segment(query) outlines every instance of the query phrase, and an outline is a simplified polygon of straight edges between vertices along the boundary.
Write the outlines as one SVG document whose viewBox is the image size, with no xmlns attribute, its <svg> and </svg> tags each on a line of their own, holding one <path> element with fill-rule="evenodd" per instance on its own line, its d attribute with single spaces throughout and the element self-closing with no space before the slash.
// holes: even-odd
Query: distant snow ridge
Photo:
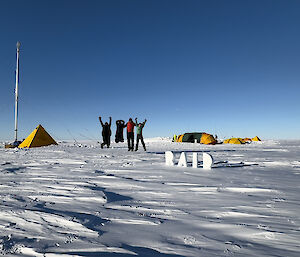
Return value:
<svg viewBox="0 0 300 257">
<path fill-rule="evenodd" d="M 159 142 L 163 141 L 167 142 L 171 142 L 173 140 L 169 137 L 155 137 L 153 138 L 145 138 L 144 141 L 149 143 L 152 142 Z"/>
</svg>

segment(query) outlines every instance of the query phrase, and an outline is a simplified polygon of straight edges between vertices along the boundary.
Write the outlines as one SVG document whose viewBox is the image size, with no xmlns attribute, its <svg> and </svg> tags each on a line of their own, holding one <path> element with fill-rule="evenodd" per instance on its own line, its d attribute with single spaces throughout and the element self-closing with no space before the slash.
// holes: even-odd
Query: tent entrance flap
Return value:
<svg viewBox="0 0 300 257">
<path fill-rule="evenodd" d="M 200 143 L 202 135 L 202 133 L 186 133 L 183 135 L 182 142 L 189 142 L 194 143 L 196 139 L 198 144 L 199 143 Z"/>
</svg>

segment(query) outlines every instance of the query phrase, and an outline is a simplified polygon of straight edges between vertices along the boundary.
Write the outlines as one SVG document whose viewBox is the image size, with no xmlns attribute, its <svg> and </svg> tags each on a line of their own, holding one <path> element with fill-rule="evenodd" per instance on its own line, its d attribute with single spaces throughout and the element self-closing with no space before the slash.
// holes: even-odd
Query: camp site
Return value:
<svg viewBox="0 0 300 257">
<path fill-rule="evenodd" d="M 112 0 L 82 1 L 60 0 L 28 1 L 0 1 L 1 16 L 0 70 L 0 256 L 15 257 L 260 257 L 300 257 L 300 122 L 299 117 L 300 69 L 300 0 L 225 0 L 150 0 Z"/>
<path fill-rule="evenodd" d="M 126 143 L 113 143 L 110 149 L 101 149 L 98 143 L 86 140 L 75 143 L 71 140 L 41 147 L 8 149 L 0 148 L 1 180 L 0 196 L 1 204 L 0 228 L 2 253 L 19 254 L 38 256 L 47 255 L 82 256 L 82 252 L 107 256 L 136 256 L 148 252 L 152 256 L 199 256 L 214 256 L 225 251 L 247 256 L 297 256 L 298 246 L 297 222 L 298 180 L 300 163 L 299 159 L 300 147 L 294 142 L 287 141 L 265 140 L 248 144 L 224 144 L 208 145 L 196 143 L 172 142 L 172 138 L 145 138 L 148 152 L 140 151 L 133 153 L 127 151 Z M 202 169 L 202 152 L 210 153 L 215 160 L 211 170 Z M 164 153 L 171 150 L 174 154 L 175 166 L 166 166 Z M 188 167 L 184 168 L 176 166 L 181 152 L 186 152 Z M 199 168 L 192 168 L 192 152 L 198 152 Z"/>
</svg>

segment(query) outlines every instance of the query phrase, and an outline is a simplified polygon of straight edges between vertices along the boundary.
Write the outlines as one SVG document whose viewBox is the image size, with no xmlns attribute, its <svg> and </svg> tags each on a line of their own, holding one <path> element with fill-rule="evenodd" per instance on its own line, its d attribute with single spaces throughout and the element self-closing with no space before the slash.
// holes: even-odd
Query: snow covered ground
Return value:
<svg viewBox="0 0 300 257">
<path fill-rule="evenodd" d="M 125 143 L 112 145 L 111 149 L 101 149 L 98 143 L 82 142 L 78 144 L 64 142 L 57 146 L 29 149 L 0 149 L 0 255 L 13 256 L 123 256 L 164 256 L 300 256 L 300 141 L 269 141 L 254 143 L 247 145 L 222 145 L 210 146 L 186 143 L 173 143 L 167 139 L 158 138 L 145 140 L 148 151 L 128 152 Z M 202 169 L 171 167 L 165 166 L 164 153 L 168 150 L 177 151 L 177 156 L 182 151 L 186 151 L 190 161 L 193 151 L 198 151 L 201 161 L 202 151 L 209 152 L 218 164 L 210 172 Z"/>
</svg>

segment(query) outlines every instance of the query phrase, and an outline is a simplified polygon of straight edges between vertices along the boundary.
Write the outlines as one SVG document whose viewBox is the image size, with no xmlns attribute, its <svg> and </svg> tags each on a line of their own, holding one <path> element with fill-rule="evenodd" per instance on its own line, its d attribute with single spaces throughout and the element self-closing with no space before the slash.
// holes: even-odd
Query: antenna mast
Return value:
<svg viewBox="0 0 300 257">
<path fill-rule="evenodd" d="M 18 124 L 18 93 L 19 75 L 19 61 L 20 45 L 21 45 L 20 42 L 17 42 L 16 46 L 17 48 L 17 55 L 16 72 L 16 79 L 15 96 L 15 142 L 17 142 L 17 138 Z"/>
</svg>

